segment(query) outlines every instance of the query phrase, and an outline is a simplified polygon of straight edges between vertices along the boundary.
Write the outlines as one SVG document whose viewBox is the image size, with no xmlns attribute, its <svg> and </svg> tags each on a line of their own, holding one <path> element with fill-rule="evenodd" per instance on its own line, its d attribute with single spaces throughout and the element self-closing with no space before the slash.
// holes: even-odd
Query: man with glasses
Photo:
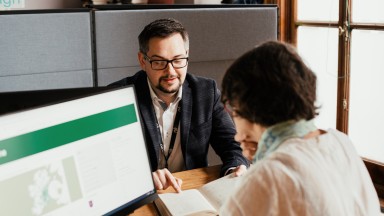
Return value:
<svg viewBox="0 0 384 216">
<path fill-rule="evenodd" d="M 195 76 L 187 73 L 189 44 L 189 37 L 187 32 L 179 21 L 172 19 L 158 19 L 147 25 L 139 35 L 139 47 L 138 59 L 142 70 L 131 76 L 111 84 L 113 86 L 121 86 L 134 84 L 137 95 L 141 116 L 144 126 L 148 152 L 150 157 L 155 186 L 157 190 L 165 189 L 171 186 L 177 191 L 181 191 L 182 180 L 175 177 L 170 173 L 208 166 L 207 156 L 209 143 L 220 157 L 223 163 L 221 171 L 221 176 L 233 172 L 237 176 L 242 175 L 249 165 L 247 160 L 243 156 L 239 144 L 234 140 L 235 130 L 233 122 L 220 101 L 220 93 L 214 80 Z"/>
</svg>

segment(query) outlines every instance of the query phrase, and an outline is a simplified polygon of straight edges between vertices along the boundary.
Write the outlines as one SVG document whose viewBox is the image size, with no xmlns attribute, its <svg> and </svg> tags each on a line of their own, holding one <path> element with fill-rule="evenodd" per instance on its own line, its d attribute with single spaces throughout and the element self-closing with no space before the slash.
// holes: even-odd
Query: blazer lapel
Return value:
<svg viewBox="0 0 384 216">
<path fill-rule="evenodd" d="M 156 157 L 158 158 L 160 147 L 161 138 L 159 133 L 158 132 L 157 123 L 156 125 L 157 120 L 156 119 L 150 94 L 146 76 L 141 76 L 137 81 L 135 84 L 137 91 L 137 96 L 140 109 L 141 115 L 142 120 L 148 130 L 148 132 L 152 142 L 149 141 L 151 140 L 147 140 L 147 144 L 151 144 L 153 148 L 154 148 L 156 153 Z"/>
<path fill-rule="evenodd" d="M 181 143 L 182 150 L 184 159 L 185 159 L 186 148 L 188 141 L 191 123 L 192 109 L 193 102 L 192 101 L 192 93 L 187 80 L 186 79 L 183 85 L 182 102 L 182 112 L 180 121 Z"/>
</svg>

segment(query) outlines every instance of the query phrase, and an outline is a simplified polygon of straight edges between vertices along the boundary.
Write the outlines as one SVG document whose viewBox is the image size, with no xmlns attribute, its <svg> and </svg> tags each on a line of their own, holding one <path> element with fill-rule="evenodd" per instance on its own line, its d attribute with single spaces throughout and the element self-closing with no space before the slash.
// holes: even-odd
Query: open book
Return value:
<svg viewBox="0 0 384 216">
<path fill-rule="evenodd" d="M 155 200 L 155 203 L 160 212 L 161 216 L 175 216 L 186 215 L 190 216 L 197 215 L 219 215 L 219 210 L 222 205 L 226 199 L 236 187 L 241 177 L 233 177 L 233 174 L 231 174 L 216 180 L 208 183 L 201 187 L 197 189 L 192 189 L 183 191 L 180 193 L 171 193 L 159 194 L 159 199 Z"/>
</svg>

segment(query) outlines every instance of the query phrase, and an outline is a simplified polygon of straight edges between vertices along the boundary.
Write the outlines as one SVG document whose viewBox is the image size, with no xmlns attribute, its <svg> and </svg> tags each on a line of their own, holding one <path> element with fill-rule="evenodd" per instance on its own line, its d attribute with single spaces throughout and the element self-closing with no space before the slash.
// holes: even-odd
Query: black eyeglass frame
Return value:
<svg viewBox="0 0 384 216">
<path fill-rule="evenodd" d="M 223 102 L 224 108 L 226 111 L 227 112 L 233 117 L 238 116 L 238 110 L 234 107 L 232 106 L 228 100 L 224 100 Z"/>
<path fill-rule="evenodd" d="M 169 63 L 171 63 L 172 67 L 176 69 L 180 69 L 186 67 L 188 65 L 189 57 L 178 58 L 170 60 L 162 59 L 163 60 L 158 59 L 160 60 L 151 60 L 147 55 L 143 53 L 144 57 L 150 64 L 152 69 L 155 70 L 163 70 L 167 68 Z M 173 62 L 177 60 L 182 60 L 180 59 L 185 59 L 186 61 L 185 65 L 181 67 L 176 67 L 174 66 Z M 166 62 L 166 63 L 163 68 L 154 69 L 152 63 L 154 62 Z"/>
</svg>

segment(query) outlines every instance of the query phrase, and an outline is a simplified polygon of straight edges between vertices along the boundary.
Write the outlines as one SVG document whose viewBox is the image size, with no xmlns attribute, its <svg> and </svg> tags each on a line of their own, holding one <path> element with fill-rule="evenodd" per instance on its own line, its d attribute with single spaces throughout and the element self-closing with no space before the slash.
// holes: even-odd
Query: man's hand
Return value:
<svg viewBox="0 0 384 216">
<path fill-rule="evenodd" d="M 243 175 L 247 170 L 246 166 L 244 165 L 240 165 L 233 169 L 231 173 L 233 173 L 235 177 Z"/>
<path fill-rule="evenodd" d="M 164 190 L 171 186 L 175 189 L 176 192 L 181 192 L 181 190 L 182 180 L 173 176 L 169 171 L 169 170 L 165 168 L 163 169 L 159 169 L 152 173 L 153 178 L 155 186 L 157 190 Z"/>
</svg>

